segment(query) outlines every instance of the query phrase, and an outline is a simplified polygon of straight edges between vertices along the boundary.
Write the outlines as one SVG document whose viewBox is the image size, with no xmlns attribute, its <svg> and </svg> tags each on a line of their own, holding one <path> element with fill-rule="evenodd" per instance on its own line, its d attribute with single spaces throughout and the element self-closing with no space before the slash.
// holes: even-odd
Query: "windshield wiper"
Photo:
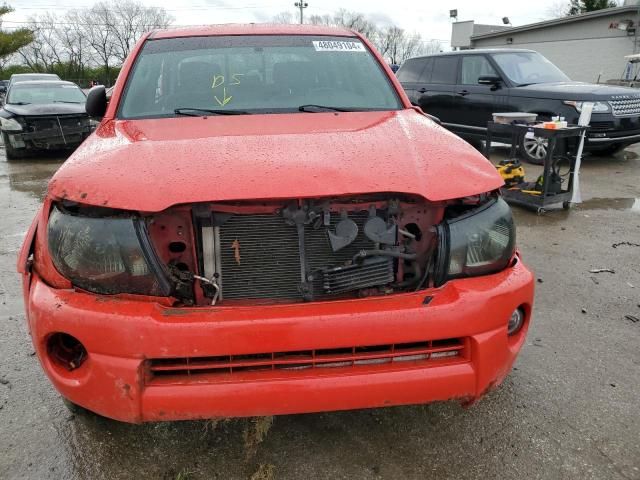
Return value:
<svg viewBox="0 0 640 480">
<path fill-rule="evenodd" d="M 53 103 L 62 103 L 75 104 L 79 104 L 83 102 L 80 102 L 70 101 L 58 100 L 54 100 Z"/>
<path fill-rule="evenodd" d="M 31 103 L 29 102 L 12 102 L 7 104 L 11 105 L 28 105 Z"/>
<path fill-rule="evenodd" d="M 235 110 L 231 110 L 209 109 L 189 107 L 182 107 L 174 109 L 174 113 L 177 115 L 196 116 L 206 116 L 207 114 L 214 115 L 240 115 L 251 114 L 247 111 Z"/>
<path fill-rule="evenodd" d="M 325 111 L 349 112 L 358 111 L 363 111 L 358 109 L 343 108 L 328 106 L 313 104 L 306 104 L 298 107 L 298 111 L 302 112 L 317 113 Z"/>
<path fill-rule="evenodd" d="M 519 87 L 524 87 L 532 85 L 537 84 L 537 82 L 530 82 L 532 83 L 526 83 L 516 85 Z"/>
</svg>

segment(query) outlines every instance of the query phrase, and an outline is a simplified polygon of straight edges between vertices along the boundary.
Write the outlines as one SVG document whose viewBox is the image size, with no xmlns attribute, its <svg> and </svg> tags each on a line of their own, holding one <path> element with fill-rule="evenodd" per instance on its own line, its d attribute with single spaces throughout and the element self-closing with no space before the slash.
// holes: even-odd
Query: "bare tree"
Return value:
<svg viewBox="0 0 640 480">
<path fill-rule="evenodd" d="M 58 71 L 72 78 L 81 78 L 86 66 L 100 66 L 105 70 L 106 81 L 110 82 L 113 67 L 122 63 L 129 54 L 136 41 L 147 31 L 157 28 L 167 28 L 174 20 L 163 8 L 147 7 L 135 0 L 116 0 L 112 3 L 100 2 L 89 8 L 82 8 L 71 10 L 60 16 L 50 12 L 31 17 L 28 21 L 34 25 L 34 41 L 19 51 L 23 63 L 35 71 Z"/>
<path fill-rule="evenodd" d="M 288 12 L 280 12 L 280 13 L 274 16 L 272 21 L 274 22 L 272 23 L 283 24 L 291 24 L 295 22 L 294 18 L 292 13 Z"/>
<path fill-rule="evenodd" d="M 110 10 L 112 13 L 113 24 L 109 26 L 115 42 L 115 48 L 114 55 L 118 62 L 122 63 L 126 59 L 135 43 L 143 34 L 151 30 L 161 28 L 166 28 L 172 23 L 173 19 L 163 8 L 153 7 L 147 7 L 140 3 L 132 0 L 117 0 L 114 4 L 103 2 L 97 4 L 94 8 L 105 10 Z"/>
<path fill-rule="evenodd" d="M 344 9 L 340 9 L 331 15 L 312 15 L 307 18 L 308 23 L 316 25 L 339 26 L 359 32 L 370 40 L 384 57 L 391 63 L 401 63 L 409 57 L 418 55 L 438 52 L 441 48 L 440 42 L 433 40 L 424 41 L 419 33 L 408 33 L 396 26 L 382 28 L 368 18 L 365 14 Z M 289 12 L 283 12 L 274 17 L 274 21 L 278 23 L 292 23 L 293 17 Z"/>
</svg>

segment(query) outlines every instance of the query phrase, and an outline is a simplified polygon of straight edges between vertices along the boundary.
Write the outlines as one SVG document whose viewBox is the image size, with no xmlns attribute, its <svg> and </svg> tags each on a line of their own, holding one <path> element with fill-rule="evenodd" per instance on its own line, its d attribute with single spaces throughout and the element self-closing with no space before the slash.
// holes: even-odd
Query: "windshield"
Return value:
<svg viewBox="0 0 640 480">
<path fill-rule="evenodd" d="M 539 53 L 533 52 L 512 52 L 510 53 L 498 53 L 491 56 L 509 79 L 518 86 L 521 86 L 538 83 L 560 82 L 571 81 L 560 69 Z"/>
<path fill-rule="evenodd" d="M 356 37 L 296 36 L 221 36 L 195 37 L 149 40 L 145 44 L 128 79 L 124 95 L 119 107 L 119 118 L 137 118 L 171 116 L 193 113 L 189 109 L 214 110 L 218 113 L 271 113 L 307 111 L 326 111 L 326 107 L 338 110 L 392 110 L 402 108 L 399 99 L 388 78 L 370 51 Z"/>
<path fill-rule="evenodd" d="M 68 84 L 55 84 L 49 85 L 41 84 L 33 85 L 22 83 L 11 86 L 6 104 L 39 104 L 62 103 L 85 103 L 86 99 L 85 95 L 76 85 Z"/>
</svg>

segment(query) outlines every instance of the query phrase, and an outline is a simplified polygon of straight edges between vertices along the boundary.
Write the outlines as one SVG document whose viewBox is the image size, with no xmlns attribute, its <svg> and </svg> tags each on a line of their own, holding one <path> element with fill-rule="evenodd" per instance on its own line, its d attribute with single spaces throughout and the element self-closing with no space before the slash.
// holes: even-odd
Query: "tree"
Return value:
<svg viewBox="0 0 640 480">
<path fill-rule="evenodd" d="M 568 8 L 567 15 L 575 15 L 608 8 L 618 7 L 618 2 L 614 0 L 571 0 Z"/>
<path fill-rule="evenodd" d="M 30 17 L 27 21 L 33 25 L 33 41 L 19 50 L 21 60 L 30 70 L 56 73 L 62 77 L 78 81 L 83 80 L 90 67 L 94 73 L 97 66 L 101 74 L 100 79 L 109 85 L 114 77 L 114 67 L 122 64 L 139 38 L 147 31 L 159 28 L 167 28 L 174 20 L 163 8 L 147 7 L 135 0 L 114 0 L 109 3 L 102 1 L 90 7 L 70 10 L 60 16 L 49 12 Z"/>
<path fill-rule="evenodd" d="M 295 22 L 295 21 L 291 12 L 282 12 L 273 17 L 272 21 L 275 23 L 280 24 L 291 24 Z"/>
<path fill-rule="evenodd" d="M 419 55 L 438 52 L 441 48 L 440 42 L 433 40 L 423 40 L 419 33 L 408 33 L 404 30 L 396 26 L 381 27 L 371 20 L 363 13 L 340 9 L 333 14 L 311 15 L 306 19 L 307 23 L 315 25 L 338 26 L 359 32 L 371 41 L 382 55 L 391 63 L 399 64 L 408 58 Z M 283 12 L 274 17 L 274 23 L 291 23 L 292 16 L 287 12 Z"/>
<path fill-rule="evenodd" d="M 3 68 L 8 58 L 22 48 L 30 44 L 34 40 L 34 36 L 31 30 L 25 28 L 21 28 L 11 32 L 5 32 L 0 30 L 0 68 Z M 0 27 L 2 16 L 13 11 L 13 9 L 7 5 L 2 5 L 0 8 Z"/>
<path fill-rule="evenodd" d="M 112 22 L 107 28 L 111 28 L 111 33 L 115 43 L 114 55 L 117 61 L 121 63 L 126 59 L 135 43 L 145 32 L 155 29 L 165 29 L 172 23 L 173 19 L 164 8 L 154 7 L 147 7 L 137 1 L 129 0 L 117 0 L 109 3 L 101 2 L 93 7 L 98 11 L 108 11 L 112 13 L 106 16 L 101 14 L 106 20 L 107 16 Z"/>
</svg>

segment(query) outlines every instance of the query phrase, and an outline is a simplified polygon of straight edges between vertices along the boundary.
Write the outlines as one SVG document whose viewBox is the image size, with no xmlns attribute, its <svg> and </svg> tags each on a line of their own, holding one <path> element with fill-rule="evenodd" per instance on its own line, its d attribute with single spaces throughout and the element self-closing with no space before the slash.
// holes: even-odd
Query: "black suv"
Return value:
<svg viewBox="0 0 640 480">
<path fill-rule="evenodd" d="M 413 104 L 420 106 L 424 111 L 439 118 L 444 126 L 470 142 L 485 139 L 486 125 L 494 112 L 526 112 L 537 113 L 540 120 L 549 119 L 553 116 L 562 116 L 570 123 L 576 123 L 580 114 L 582 102 L 595 102 L 585 150 L 606 154 L 613 154 L 634 143 L 640 142 L 640 91 L 632 88 L 573 82 L 559 69 L 536 51 L 515 49 L 492 49 L 488 50 L 470 50 L 413 58 L 406 61 L 396 74 Z M 520 147 L 523 156 L 533 163 L 541 163 L 546 155 L 546 141 L 539 138 L 523 138 Z"/>
</svg>

